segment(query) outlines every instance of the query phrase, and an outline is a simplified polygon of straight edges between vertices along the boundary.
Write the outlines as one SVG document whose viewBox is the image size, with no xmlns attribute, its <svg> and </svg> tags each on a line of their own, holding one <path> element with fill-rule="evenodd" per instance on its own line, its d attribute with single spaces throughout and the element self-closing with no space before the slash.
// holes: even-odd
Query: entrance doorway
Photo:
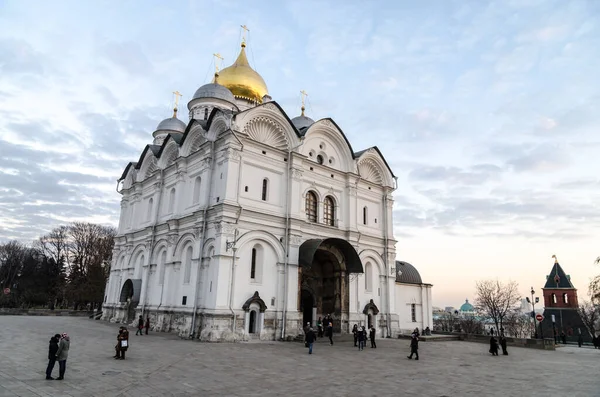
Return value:
<svg viewBox="0 0 600 397">
<path fill-rule="evenodd" d="M 256 320 L 257 314 L 255 310 L 251 310 L 249 316 L 249 326 L 248 333 L 252 334 L 256 333 Z"/>
<path fill-rule="evenodd" d="M 370 329 L 373 323 L 372 322 L 373 317 L 371 313 L 369 313 L 368 316 L 367 320 L 368 324 L 366 325 L 368 325 L 368 329 Z"/>
<path fill-rule="evenodd" d="M 324 317 L 329 314 L 333 320 L 333 332 L 349 333 L 349 273 L 363 273 L 362 265 L 356 251 L 347 241 L 339 239 L 326 239 L 324 240 L 308 240 L 300 246 L 299 289 L 298 309 L 303 315 L 303 327 L 308 322 L 312 322 L 315 317 Z"/>
</svg>

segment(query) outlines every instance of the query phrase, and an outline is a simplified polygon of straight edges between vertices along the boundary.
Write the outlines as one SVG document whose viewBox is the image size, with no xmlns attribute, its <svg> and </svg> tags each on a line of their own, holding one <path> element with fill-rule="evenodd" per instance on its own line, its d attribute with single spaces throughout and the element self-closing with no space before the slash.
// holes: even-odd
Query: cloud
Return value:
<svg viewBox="0 0 600 397">
<path fill-rule="evenodd" d="M 409 174 L 409 178 L 416 181 L 433 182 L 441 181 L 450 184 L 480 185 L 492 180 L 498 180 L 503 170 L 498 166 L 491 164 L 480 164 L 471 167 L 467 170 L 457 167 L 429 166 L 425 166 L 412 170 Z"/>
<path fill-rule="evenodd" d="M 564 169 L 566 167 L 570 164 L 569 154 L 563 149 L 562 151 L 558 146 L 548 145 L 541 145 L 529 151 L 525 154 L 514 158 L 507 162 L 515 172 L 552 172 Z"/>
</svg>

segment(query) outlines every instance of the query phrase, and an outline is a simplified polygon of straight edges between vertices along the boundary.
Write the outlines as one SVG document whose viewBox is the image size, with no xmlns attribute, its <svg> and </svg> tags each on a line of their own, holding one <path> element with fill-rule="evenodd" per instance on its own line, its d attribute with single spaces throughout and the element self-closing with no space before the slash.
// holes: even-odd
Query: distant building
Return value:
<svg viewBox="0 0 600 397">
<path fill-rule="evenodd" d="M 475 309 L 473 305 L 469 303 L 468 299 L 465 299 L 465 303 L 460 307 L 459 311 L 459 315 L 462 317 L 471 317 L 475 316 Z"/>
<path fill-rule="evenodd" d="M 584 340 L 590 342 L 592 339 L 578 312 L 578 301 L 577 290 L 571 282 L 569 275 L 566 274 L 555 257 L 555 262 L 550 273 L 547 277 L 546 283 L 543 289 L 544 303 L 544 319 L 542 322 L 543 336 L 547 338 L 555 335 L 560 336 L 563 331 L 566 335 L 568 341 L 577 341 L 579 334 L 583 335 Z"/>
</svg>

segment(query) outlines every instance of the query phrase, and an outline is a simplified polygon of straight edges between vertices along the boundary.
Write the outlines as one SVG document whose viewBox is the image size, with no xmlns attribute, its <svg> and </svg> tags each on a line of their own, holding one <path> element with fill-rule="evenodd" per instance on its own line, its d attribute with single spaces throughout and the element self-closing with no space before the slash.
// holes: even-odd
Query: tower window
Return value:
<svg viewBox="0 0 600 397">
<path fill-rule="evenodd" d="M 317 222 L 317 198 L 315 193 L 311 191 L 307 192 L 305 207 L 308 221 L 313 222 Z"/>
<path fill-rule="evenodd" d="M 334 203 L 333 199 L 329 196 L 327 196 L 324 201 L 324 210 L 323 219 L 325 224 L 330 226 L 334 226 L 335 220 L 335 210 Z"/>
<path fill-rule="evenodd" d="M 417 321 L 416 316 L 416 304 L 411 304 L 411 316 L 412 322 L 416 322 Z"/>
<path fill-rule="evenodd" d="M 207 120 L 208 118 L 208 108 L 205 108 L 204 111 L 204 120 Z"/>
<path fill-rule="evenodd" d="M 555 293 L 552 293 L 551 297 L 553 305 L 554 304 L 558 303 L 557 302 L 557 298 Z"/>
<path fill-rule="evenodd" d="M 267 201 L 268 187 L 268 179 L 264 178 L 262 182 L 262 193 L 261 198 L 263 201 Z"/>
<path fill-rule="evenodd" d="M 563 303 L 567 304 L 569 303 L 568 298 L 568 297 L 567 293 L 563 293 Z"/>
</svg>

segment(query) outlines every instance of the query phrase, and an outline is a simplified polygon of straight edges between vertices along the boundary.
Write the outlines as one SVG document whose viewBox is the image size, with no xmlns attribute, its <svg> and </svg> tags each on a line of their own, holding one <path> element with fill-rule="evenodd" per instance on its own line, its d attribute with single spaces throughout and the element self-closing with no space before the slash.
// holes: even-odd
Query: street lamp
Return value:
<svg viewBox="0 0 600 397">
<path fill-rule="evenodd" d="M 532 286 L 530 291 L 531 295 L 531 300 L 528 296 L 526 299 L 528 303 L 532 304 L 532 308 L 531 317 L 533 318 L 534 330 L 534 336 L 537 340 L 537 328 L 535 324 L 536 319 L 535 318 L 535 303 L 539 303 L 539 297 L 534 298 L 535 292 Z"/>
</svg>

